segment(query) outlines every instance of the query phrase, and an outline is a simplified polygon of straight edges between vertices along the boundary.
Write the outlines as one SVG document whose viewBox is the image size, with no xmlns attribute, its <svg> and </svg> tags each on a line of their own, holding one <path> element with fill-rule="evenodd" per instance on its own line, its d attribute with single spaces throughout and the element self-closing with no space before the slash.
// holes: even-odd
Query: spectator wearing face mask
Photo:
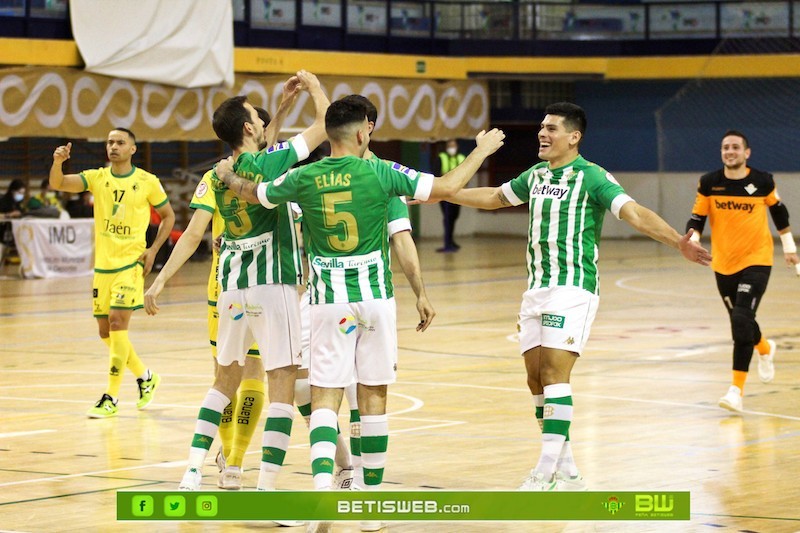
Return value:
<svg viewBox="0 0 800 533">
<path fill-rule="evenodd" d="M 56 191 L 52 190 L 50 186 L 48 177 L 43 180 L 41 184 L 40 193 L 34 196 L 30 197 L 26 205 L 26 215 L 44 218 L 56 218 L 69 216 L 64 209 Z"/>
<path fill-rule="evenodd" d="M 0 199 L 0 213 L 5 218 L 17 218 L 21 216 L 24 210 L 23 201 L 25 196 L 26 188 L 24 182 L 18 178 L 11 181 L 5 194 Z"/>
<path fill-rule="evenodd" d="M 439 203 L 443 216 L 444 238 L 443 246 L 435 251 L 442 253 L 449 253 L 458 251 L 460 247 L 454 240 L 454 236 L 455 224 L 460 212 L 460 205 L 444 201 Z M 434 175 L 438 176 L 442 176 L 453 169 L 464 161 L 465 156 L 458 151 L 458 144 L 456 139 L 449 139 L 446 143 L 445 151 L 440 153 L 434 164 Z"/>
<path fill-rule="evenodd" d="M 0 199 L 0 220 L 19 218 L 24 211 L 23 202 L 26 190 L 25 183 L 21 180 L 15 179 L 11 181 L 5 194 Z M 0 257 L 4 256 L 6 251 L 6 247 L 14 248 L 14 241 L 11 222 L 0 222 Z"/>
</svg>

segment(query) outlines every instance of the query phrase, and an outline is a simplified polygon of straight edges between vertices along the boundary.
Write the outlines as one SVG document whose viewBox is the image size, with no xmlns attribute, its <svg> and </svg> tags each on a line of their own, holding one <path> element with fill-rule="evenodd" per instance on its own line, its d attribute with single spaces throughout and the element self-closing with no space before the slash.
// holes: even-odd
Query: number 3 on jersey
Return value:
<svg viewBox="0 0 800 533">
<path fill-rule="evenodd" d="M 331 248 L 340 252 L 349 252 L 355 249 L 358 245 L 359 239 L 357 223 L 355 217 L 352 213 L 345 211 L 335 211 L 338 204 L 352 203 L 352 191 L 343 191 L 339 192 L 324 194 L 322 198 L 325 227 L 332 230 L 340 228 L 343 233 L 343 238 L 341 233 L 327 236 L 328 243 Z"/>
</svg>

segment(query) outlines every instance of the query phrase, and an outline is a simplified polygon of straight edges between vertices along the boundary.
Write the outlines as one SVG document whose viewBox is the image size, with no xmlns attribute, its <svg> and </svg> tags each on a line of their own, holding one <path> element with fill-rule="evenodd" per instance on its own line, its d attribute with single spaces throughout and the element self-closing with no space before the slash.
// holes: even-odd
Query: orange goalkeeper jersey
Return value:
<svg viewBox="0 0 800 533">
<path fill-rule="evenodd" d="M 727 179 L 721 169 L 705 174 L 700 179 L 693 214 L 707 217 L 711 228 L 712 254 L 713 258 L 711 266 L 714 271 L 724 275 L 734 274 L 749 266 L 771 266 L 773 262 L 773 241 L 769 226 L 767 213 L 769 208 L 780 201 L 772 174 L 754 169 L 749 169 L 748 175 L 742 179 Z"/>
</svg>

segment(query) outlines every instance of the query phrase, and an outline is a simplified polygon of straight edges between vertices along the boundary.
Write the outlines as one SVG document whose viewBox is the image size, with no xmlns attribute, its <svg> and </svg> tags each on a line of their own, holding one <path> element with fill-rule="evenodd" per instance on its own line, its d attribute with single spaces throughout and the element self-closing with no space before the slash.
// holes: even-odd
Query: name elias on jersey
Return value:
<svg viewBox="0 0 800 533">
<path fill-rule="evenodd" d="M 550 198 L 558 200 L 563 200 L 570 190 L 569 187 L 544 184 L 534 185 L 531 190 L 531 197 L 537 197 Z"/>
<path fill-rule="evenodd" d="M 715 208 L 722 210 L 729 210 L 746 211 L 748 214 L 753 212 L 755 205 L 756 204 L 744 202 L 737 202 L 733 200 L 724 201 L 720 201 L 715 199 Z"/>
<path fill-rule="evenodd" d="M 351 175 L 348 172 L 347 174 L 335 173 L 333 171 L 329 173 L 314 177 L 317 189 L 338 186 L 342 186 L 346 187 L 350 186 Z"/>
</svg>

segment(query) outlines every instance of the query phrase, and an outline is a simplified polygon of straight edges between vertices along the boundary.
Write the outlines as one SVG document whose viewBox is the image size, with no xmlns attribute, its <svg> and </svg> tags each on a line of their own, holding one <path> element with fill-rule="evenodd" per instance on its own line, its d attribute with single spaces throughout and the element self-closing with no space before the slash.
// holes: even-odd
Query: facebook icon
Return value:
<svg viewBox="0 0 800 533">
<path fill-rule="evenodd" d="M 154 511 L 154 501 L 152 496 L 144 495 L 138 495 L 132 498 L 132 506 L 131 510 L 134 517 L 148 517 L 153 515 Z"/>
</svg>

